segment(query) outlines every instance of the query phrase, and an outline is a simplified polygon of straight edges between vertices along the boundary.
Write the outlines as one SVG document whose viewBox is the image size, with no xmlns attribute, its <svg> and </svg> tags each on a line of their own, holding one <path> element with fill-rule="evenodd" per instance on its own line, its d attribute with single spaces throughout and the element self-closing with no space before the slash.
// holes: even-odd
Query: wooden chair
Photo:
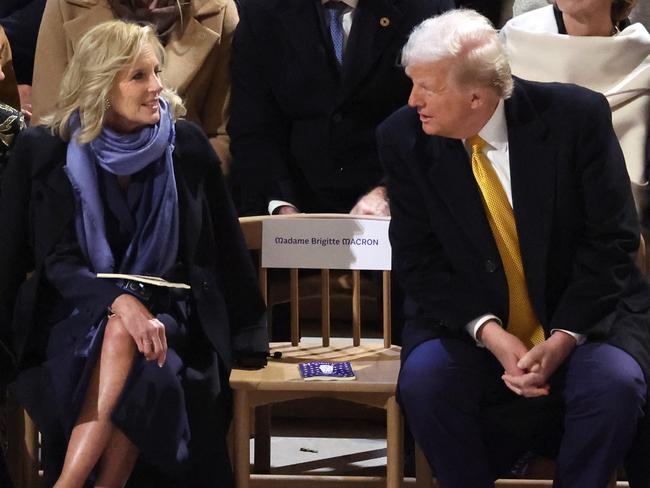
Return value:
<svg viewBox="0 0 650 488">
<path fill-rule="evenodd" d="M 321 324 L 322 338 L 301 338 L 299 330 L 299 269 L 290 269 L 291 343 L 271 343 L 271 353 L 282 352 L 282 360 L 270 360 L 267 367 L 258 371 L 233 370 L 229 380 L 234 393 L 234 468 L 237 487 L 286 485 L 292 479 L 296 486 L 311 486 L 319 482 L 331 482 L 335 487 L 354 482 L 367 483 L 363 486 L 377 486 L 384 483 L 388 488 L 401 487 L 403 477 L 402 432 L 402 419 L 395 395 L 400 362 L 400 348 L 390 344 L 390 270 L 383 271 L 383 339 L 378 342 L 361 341 L 360 278 L 359 270 L 353 271 L 352 338 L 341 339 L 330 337 L 330 273 L 328 269 L 320 270 L 322 290 L 321 304 L 322 310 Z M 333 398 L 385 409 L 387 425 L 387 465 L 385 478 L 352 476 L 303 475 L 287 477 L 250 473 L 250 455 L 251 413 L 254 408 L 257 427 L 267 427 L 270 416 L 268 406 L 275 403 L 304 398 Z M 358 379 L 353 381 L 304 381 L 299 376 L 298 363 L 315 360 L 338 361 L 350 361 Z M 239 219 L 249 250 L 261 251 L 263 222 L 270 219 L 302 218 L 306 217 L 260 216 Z M 256 460 L 258 455 L 266 455 L 269 441 L 264 432 L 258 432 L 255 442 Z M 266 301 L 268 294 L 269 270 L 259 267 L 260 288 Z M 345 219 L 351 217 L 344 215 L 310 215 L 310 217 Z"/>
<path fill-rule="evenodd" d="M 42 478 L 40 468 L 40 435 L 33 421 L 25 410 L 10 398 L 7 404 L 7 433 L 8 447 L 6 455 L 9 472 L 15 488 L 40 488 L 42 484 Z"/>
</svg>

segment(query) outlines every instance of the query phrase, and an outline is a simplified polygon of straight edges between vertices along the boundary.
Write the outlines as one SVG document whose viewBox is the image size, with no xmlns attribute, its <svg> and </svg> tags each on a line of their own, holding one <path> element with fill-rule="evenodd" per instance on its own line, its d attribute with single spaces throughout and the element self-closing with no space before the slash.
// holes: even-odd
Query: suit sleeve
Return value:
<svg viewBox="0 0 650 488">
<path fill-rule="evenodd" d="M 58 96 L 58 91 L 67 63 L 67 43 L 63 27 L 64 23 L 59 0 L 49 0 L 46 4 L 39 31 L 34 61 L 33 92 L 33 111 L 31 125 L 38 125 L 42 117 L 52 111 Z"/>
<path fill-rule="evenodd" d="M 584 231 L 575 251 L 568 285 L 560 299 L 549 328 L 564 329 L 588 335 L 591 328 L 615 310 L 630 281 L 631 273 L 638 272 L 633 260 L 639 246 L 639 225 L 623 155 L 611 123 L 611 111 L 604 97 L 600 95 L 590 98 L 582 111 L 583 119 L 579 123 L 580 130 L 575 146 L 576 167 L 585 215 Z"/>
<path fill-rule="evenodd" d="M 467 340 L 471 339 L 466 329 L 467 324 L 478 317 L 495 312 L 481 301 L 483 294 L 472 290 L 471 284 L 458 278 L 454 272 L 453 267 L 429 219 L 427 201 L 418 182 L 423 178 L 415 173 L 413 162 L 405 160 L 410 156 L 402 154 L 397 143 L 391 145 L 388 140 L 391 136 L 395 139 L 400 131 L 395 125 L 389 126 L 380 125 L 378 132 L 380 158 L 385 169 L 390 202 L 391 220 L 389 232 L 393 256 L 393 272 L 403 289 L 407 298 L 405 312 L 407 321 L 420 328 L 435 329 L 441 335 L 459 337 Z"/>
<path fill-rule="evenodd" d="M 234 196 L 240 215 L 265 214 L 267 205 L 270 200 L 283 200 L 298 204 L 290 189 L 292 184 L 289 173 L 288 160 L 290 122 L 277 101 L 268 80 L 268 76 L 260 59 L 261 54 L 260 45 L 262 41 L 256 38 L 250 13 L 244 5 L 240 13 L 241 17 L 235 33 L 232 57 L 232 93 L 231 116 L 228 128 L 231 139 L 231 150 L 233 157 L 232 180 Z M 276 182 L 282 182 L 285 190 L 281 191 Z"/>
<path fill-rule="evenodd" d="M 90 270 L 88 266 L 77 241 L 73 222 L 71 222 L 64 231 L 61 239 L 55 246 L 53 250 L 44 260 L 44 268 L 46 277 L 66 302 L 72 305 L 92 320 L 104 313 L 117 297 L 125 292 L 109 280 L 97 278 L 94 272 Z"/>
</svg>

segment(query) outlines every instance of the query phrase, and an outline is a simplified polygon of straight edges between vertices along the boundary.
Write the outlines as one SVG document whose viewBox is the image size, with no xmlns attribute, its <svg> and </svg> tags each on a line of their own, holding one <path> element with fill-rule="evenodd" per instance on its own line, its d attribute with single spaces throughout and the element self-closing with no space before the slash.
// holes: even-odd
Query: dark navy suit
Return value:
<svg viewBox="0 0 650 488">
<path fill-rule="evenodd" d="M 398 64 L 401 49 L 413 27 L 426 18 L 453 7 L 451 0 L 360 0 L 355 11 L 342 66 L 337 63 L 320 0 L 247 0 L 241 5 L 240 18 L 233 42 L 232 63 L 232 99 L 229 131 L 233 156 L 232 177 L 235 200 L 241 214 L 266 213 L 268 201 L 274 199 L 288 201 L 304 212 L 348 212 L 360 197 L 381 182 L 382 172 L 378 158 L 374 133 L 378 124 L 407 101 L 411 84 Z"/>
<path fill-rule="evenodd" d="M 613 132 L 609 107 L 603 96 L 572 85 L 544 84 L 516 80 L 514 94 L 505 101 L 514 214 L 532 306 L 547 335 L 556 328 L 587 335 L 588 343 L 579 347 L 551 380 L 553 392 L 563 392 L 566 399 L 575 397 L 576 390 L 588 383 L 588 376 L 572 377 L 573 366 L 587 374 L 629 374 L 629 388 L 617 393 L 604 392 L 601 405 L 614 409 L 613 417 L 629 423 L 620 429 L 635 432 L 643 408 L 650 365 L 650 290 L 633 259 L 639 244 L 639 227 L 621 150 Z M 483 407 L 522 402 L 529 413 L 548 411 L 539 403 L 547 400 L 522 400 L 505 390 L 500 378 L 502 368 L 488 351 L 477 348 L 464 326 L 473 319 L 491 312 L 508 323 L 508 291 L 506 278 L 472 172 L 467 152 L 461 141 L 424 134 L 415 108 L 403 108 L 379 127 L 379 150 L 386 167 L 392 218 L 390 233 L 393 248 L 394 272 L 407 295 L 400 394 L 411 429 L 440 474 L 450 468 L 471 476 L 480 471 L 479 461 L 467 457 L 488 457 L 493 478 L 500 475 L 507 464 L 500 457 L 516 456 L 517 441 L 529 441 L 541 433 L 533 424 L 542 417 L 500 415 L 514 436 L 511 444 L 476 419 L 490 415 Z M 443 436 L 423 435 L 429 427 L 418 423 L 421 410 L 438 411 L 434 390 L 440 386 L 438 370 L 426 373 L 417 369 L 424 364 L 429 368 L 456 368 L 452 376 L 468 366 L 467 383 L 447 385 L 440 407 L 441 425 L 452 432 L 452 420 L 446 423 L 444 410 L 459 396 L 458 403 L 467 406 L 463 437 L 472 429 L 489 429 L 472 433 L 486 449 L 467 444 L 442 446 L 449 453 L 474 453 L 470 456 L 458 455 L 453 467 L 435 461 Z M 603 350 L 611 352 L 627 365 L 601 373 L 602 360 L 591 368 L 583 366 L 584 355 L 600 358 Z M 588 452 L 559 454 L 586 464 L 600 446 L 589 446 Z M 459 481 L 448 486 L 491 486 L 491 481 L 477 475 L 469 485 Z M 566 486 L 592 488 L 599 485 L 575 481 Z M 550 432 L 553 426 L 542 423 L 538 427 Z M 484 398 L 473 398 L 479 388 Z"/>
</svg>

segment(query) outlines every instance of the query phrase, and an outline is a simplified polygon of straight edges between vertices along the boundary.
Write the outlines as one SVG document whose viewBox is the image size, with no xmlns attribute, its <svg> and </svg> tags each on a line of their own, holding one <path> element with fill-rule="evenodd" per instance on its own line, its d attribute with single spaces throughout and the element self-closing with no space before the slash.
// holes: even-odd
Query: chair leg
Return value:
<svg viewBox="0 0 650 488">
<path fill-rule="evenodd" d="M 248 488 L 250 479 L 250 415 L 247 392 L 243 390 L 234 390 L 234 431 L 235 447 L 234 460 L 235 480 L 237 488 Z"/>
<path fill-rule="evenodd" d="M 403 433 L 402 418 L 399 406 L 394 395 L 387 401 L 387 474 L 386 484 L 387 488 L 400 488 L 403 480 Z"/>
<path fill-rule="evenodd" d="M 23 463 L 25 455 L 25 447 L 24 443 L 25 435 L 25 427 L 24 422 L 23 409 L 9 399 L 7 406 L 7 427 L 8 447 L 6 455 L 7 465 L 11 479 L 16 486 L 25 486 Z"/>
<path fill-rule="evenodd" d="M 9 472 L 15 486 L 27 488 L 36 488 L 40 485 L 38 454 L 38 431 L 32 420 L 24 409 L 10 399 L 8 403 L 7 418 L 7 431 L 8 441 L 7 461 Z"/>
<path fill-rule="evenodd" d="M 416 443 L 415 450 L 416 476 L 416 484 L 417 488 L 434 488 L 436 485 L 433 479 L 433 475 L 429 463 L 420 447 Z"/>
<path fill-rule="evenodd" d="M 25 474 L 26 486 L 37 488 L 41 486 L 41 479 L 39 475 L 39 433 L 35 424 L 25 410 L 23 410 L 25 426 L 25 466 Z"/>
<path fill-rule="evenodd" d="M 257 474 L 269 474 L 271 466 L 270 458 L 271 436 L 270 430 L 271 424 L 271 406 L 267 406 L 255 407 L 254 452 L 254 472 Z"/>
</svg>

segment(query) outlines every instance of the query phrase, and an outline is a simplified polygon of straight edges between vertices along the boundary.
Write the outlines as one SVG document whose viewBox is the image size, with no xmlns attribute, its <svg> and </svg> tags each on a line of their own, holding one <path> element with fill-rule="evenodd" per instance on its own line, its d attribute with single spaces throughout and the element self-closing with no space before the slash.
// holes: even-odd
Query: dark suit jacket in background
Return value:
<svg viewBox="0 0 650 488">
<path fill-rule="evenodd" d="M 557 327 L 586 335 L 590 341 L 605 341 L 629 352 L 641 366 L 650 385 L 650 288 L 635 264 L 634 256 L 639 244 L 639 227 L 622 153 L 613 130 L 609 106 L 603 96 L 573 85 L 532 83 L 517 79 L 513 96 L 505 102 L 514 211 L 524 268 L 532 305 L 546 332 Z M 422 341 L 442 336 L 472 341 L 464 327 L 469 321 L 489 312 L 508 322 L 508 293 L 506 277 L 471 169 L 470 159 L 461 141 L 423 134 L 416 109 L 403 108 L 384 123 L 378 130 L 380 153 L 386 166 L 392 217 L 390 234 L 393 251 L 393 270 L 408 296 L 403 344 L 404 358 Z M 647 446 L 634 452 L 648 454 Z M 633 466 L 629 476 L 638 476 Z M 636 468 L 648 464 L 646 458 Z"/>
<path fill-rule="evenodd" d="M 12 47 L 14 59 L 14 67 L 18 84 L 32 84 L 32 78 L 37 38 L 41 20 L 45 6 L 46 0 L 3 0 L 0 9 L 0 25 L 4 28 Z"/>
<path fill-rule="evenodd" d="M 336 62 L 329 32 L 324 22 L 320 0 L 246 0 L 241 6 L 239 23 L 233 43 L 232 64 L 232 99 L 229 129 L 233 157 L 232 178 L 235 200 L 241 214 L 265 214 L 269 199 L 287 200 L 306 212 L 348 212 L 360 197 L 379 183 L 382 177 L 374 133 L 378 124 L 407 101 L 411 85 L 398 63 L 401 49 L 413 27 L 426 18 L 453 7 L 452 0 L 359 0 L 348 41 L 342 69 Z"/>
</svg>

